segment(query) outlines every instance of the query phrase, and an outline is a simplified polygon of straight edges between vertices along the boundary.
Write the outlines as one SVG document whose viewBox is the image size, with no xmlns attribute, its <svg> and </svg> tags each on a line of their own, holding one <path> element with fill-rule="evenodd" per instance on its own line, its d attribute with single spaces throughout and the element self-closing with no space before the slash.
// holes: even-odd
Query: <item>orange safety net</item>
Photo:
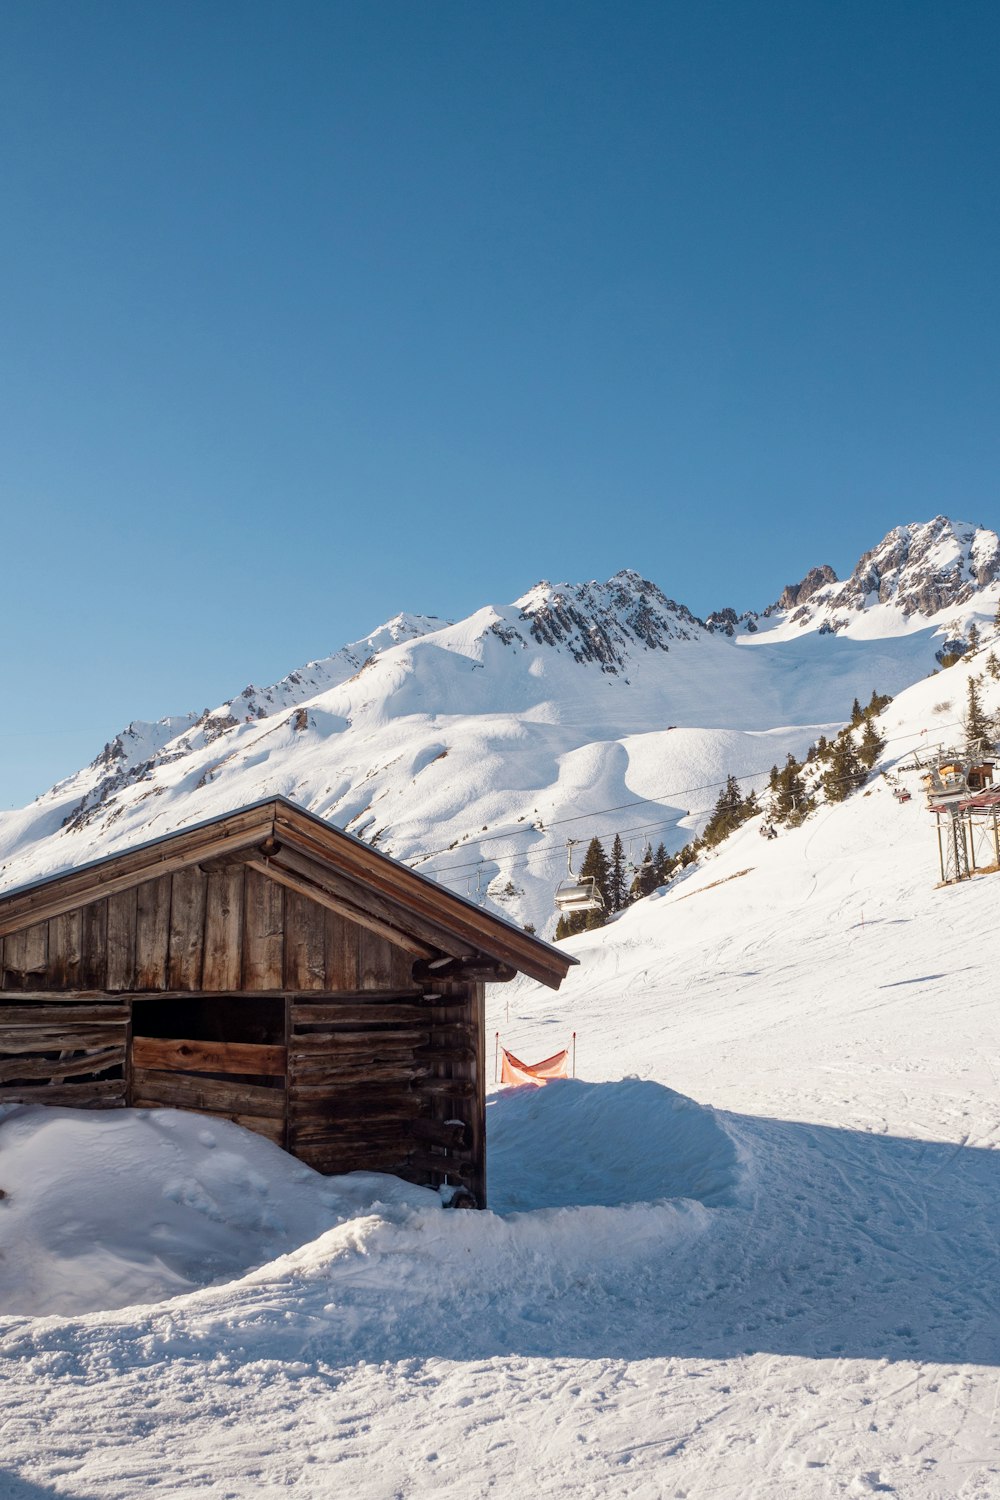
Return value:
<svg viewBox="0 0 1000 1500">
<path fill-rule="evenodd" d="M 568 1077 L 568 1049 L 564 1049 L 556 1054 L 534 1065 L 528 1065 L 517 1058 L 502 1046 L 501 1082 L 511 1084 L 531 1084 L 542 1087 L 548 1079 Z"/>
</svg>

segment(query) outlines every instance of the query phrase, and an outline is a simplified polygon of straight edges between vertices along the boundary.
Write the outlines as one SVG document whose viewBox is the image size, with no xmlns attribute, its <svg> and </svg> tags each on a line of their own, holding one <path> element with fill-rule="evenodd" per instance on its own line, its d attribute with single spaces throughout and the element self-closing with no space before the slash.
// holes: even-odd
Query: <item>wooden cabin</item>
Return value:
<svg viewBox="0 0 1000 1500">
<path fill-rule="evenodd" d="M 454 1184 L 482 1207 L 486 1200 L 484 987 L 522 972 L 556 989 L 575 960 L 279 797 L 220 817 L 0 897 L 0 1101 L 94 1108 L 170 1106 L 226 1118 L 262 1134 L 324 1174 L 376 1169 L 432 1186 Z"/>
</svg>

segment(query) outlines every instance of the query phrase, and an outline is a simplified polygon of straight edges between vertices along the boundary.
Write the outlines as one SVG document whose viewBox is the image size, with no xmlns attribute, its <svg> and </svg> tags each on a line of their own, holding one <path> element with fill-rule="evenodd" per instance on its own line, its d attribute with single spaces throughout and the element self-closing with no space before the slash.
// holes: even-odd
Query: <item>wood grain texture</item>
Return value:
<svg viewBox="0 0 1000 1500">
<path fill-rule="evenodd" d="M 284 983 L 289 990 L 302 991 L 322 990 L 326 988 L 326 947 L 327 925 L 328 910 L 294 890 L 286 890 L 285 901 Z"/>
<path fill-rule="evenodd" d="M 84 906 L 81 911 L 81 942 L 80 985 L 88 987 L 106 989 L 107 959 L 107 901 L 103 899 Z"/>
<path fill-rule="evenodd" d="M 0 1085 L 32 1080 L 56 1084 L 71 1078 L 100 1074 L 125 1067 L 124 1036 L 120 1045 L 101 1048 L 93 1051 L 66 1053 L 56 1059 L 31 1055 L 7 1056 L 0 1052 Z"/>
<path fill-rule="evenodd" d="M 176 1108 L 188 1108 L 228 1115 L 234 1113 L 283 1120 L 285 1109 L 284 1092 L 280 1089 L 242 1083 L 221 1082 L 168 1071 L 150 1070 L 134 1067 L 132 1077 L 133 1098 Z"/>
<path fill-rule="evenodd" d="M 283 986 L 284 892 L 282 886 L 248 865 L 245 877 L 245 903 L 242 978 L 242 988 L 248 991 L 279 989 Z"/>
<path fill-rule="evenodd" d="M 106 986 L 109 991 L 128 991 L 133 987 L 135 976 L 136 924 L 137 910 L 137 891 L 135 887 L 110 895 L 107 901 L 107 959 Z"/>
<path fill-rule="evenodd" d="M 167 980 L 169 989 L 195 991 L 201 988 L 202 956 L 204 950 L 206 901 L 208 877 L 196 868 L 177 871 L 173 874 L 170 906 Z"/>
<path fill-rule="evenodd" d="M 135 989 L 156 991 L 167 989 L 167 965 L 169 941 L 171 891 L 171 875 L 162 875 L 157 878 L 143 882 L 136 889 L 137 905 L 136 918 L 135 969 Z"/>
<path fill-rule="evenodd" d="M 207 877 L 204 956 L 202 986 L 206 992 L 238 990 L 241 982 L 244 909 L 244 869 L 242 863 L 212 870 Z"/>
<path fill-rule="evenodd" d="M 82 919 L 80 909 L 50 919 L 48 923 L 48 956 L 46 982 L 58 989 L 77 987 L 80 983 L 82 948 Z"/>
<path fill-rule="evenodd" d="M 285 1074 L 286 1054 L 284 1046 L 247 1043 L 197 1041 L 184 1039 L 166 1039 L 135 1036 L 132 1045 L 133 1068 L 243 1075 L 271 1075 L 279 1077 Z"/>
</svg>

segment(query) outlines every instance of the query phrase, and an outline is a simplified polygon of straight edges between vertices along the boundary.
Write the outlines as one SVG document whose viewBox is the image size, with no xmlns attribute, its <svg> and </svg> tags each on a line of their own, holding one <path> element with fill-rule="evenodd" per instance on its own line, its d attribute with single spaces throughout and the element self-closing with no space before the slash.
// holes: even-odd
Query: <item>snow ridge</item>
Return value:
<svg viewBox="0 0 1000 1500">
<path fill-rule="evenodd" d="M 939 517 L 895 529 L 840 583 L 829 568 L 816 568 L 760 616 L 721 611 L 704 622 L 637 571 L 624 569 L 604 582 L 539 583 L 510 605 L 484 607 L 459 622 L 402 613 L 368 635 L 263 687 L 251 683 L 217 708 L 126 726 L 91 763 L 20 811 L 0 814 L 0 888 L 19 885 L 274 794 L 285 795 L 515 920 L 552 931 L 551 890 L 566 857 L 558 838 L 624 830 L 623 816 L 602 810 L 642 805 L 630 818 L 670 850 L 687 842 L 728 773 L 760 779 L 789 752 L 801 756 L 818 734 L 837 730 L 855 697 L 897 693 L 935 669 L 944 651 L 961 650 L 970 624 L 992 622 L 1000 593 L 1000 539 L 991 531 Z"/>
</svg>

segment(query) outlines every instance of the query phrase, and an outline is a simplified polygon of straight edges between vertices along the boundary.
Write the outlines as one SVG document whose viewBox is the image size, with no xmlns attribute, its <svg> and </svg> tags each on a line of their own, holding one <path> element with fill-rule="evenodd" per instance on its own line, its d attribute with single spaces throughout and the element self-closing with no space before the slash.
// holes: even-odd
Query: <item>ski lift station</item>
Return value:
<svg viewBox="0 0 1000 1500">
<path fill-rule="evenodd" d="M 1000 791 L 993 790 L 994 761 L 979 757 L 971 758 L 949 753 L 941 757 L 923 776 L 928 808 L 935 813 L 941 881 L 946 884 L 966 879 L 978 871 L 1000 869 Z"/>
<path fill-rule="evenodd" d="M 226 1118 L 267 1137 L 322 1173 L 384 1170 L 419 1184 L 456 1189 L 459 1202 L 486 1205 L 484 983 L 510 980 L 518 971 L 556 989 L 576 960 L 278 797 L 0 896 L 0 1102 L 93 1108 L 170 1107 Z"/>
</svg>

